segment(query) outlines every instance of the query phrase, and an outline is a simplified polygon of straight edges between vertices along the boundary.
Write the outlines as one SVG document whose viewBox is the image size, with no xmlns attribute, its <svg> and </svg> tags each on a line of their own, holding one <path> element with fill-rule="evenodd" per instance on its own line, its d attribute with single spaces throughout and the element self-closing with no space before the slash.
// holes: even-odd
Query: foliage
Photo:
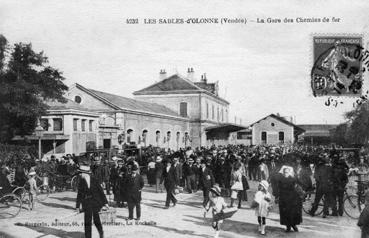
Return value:
<svg viewBox="0 0 369 238">
<path fill-rule="evenodd" d="M 34 159 L 37 158 L 37 151 L 35 147 L 29 146 L 10 145 L 4 144 L 0 144 L 0 164 L 3 165 L 3 164 L 8 166 L 14 168 L 15 166 L 20 164 L 25 165 L 29 163 L 34 163 Z"/>
<path fill-rule="evenodd" d="M 345 116 L 348 120 L 349 129 L 348 130 L 346 138 L 352 143 L 362 144 L 366 144 L 368 143 L 369 135 L 369 102 L 365 103 L 357 106 L 354 110 L 347 112 Z"/>
<path fill-rule="evenodd" d="M 347 123 L 341 123 L 343 124 L 339 124 L 336 128 L 331 131 L 331 138 L 332 142 L 333 142 L 339 145 L 346 146 L 348 143 L 347 139 L 348 127 Z"/>
<path fill-rule="evenodd" d="M 31 134 L 36 126 L 37 118 L 45 114 L 48 107 L 45 101 L 50 100 L 57 100 L 60 102 L 65 102 L 63 94 L 68 88 L 63 82 L 64 78 L 60 71 L 48 65 L 48 59 L 43 52 L 37 53 L 33 51 L 31 44 L 18 43 L 11 47 L 9 46 L 5 37 L 0 34 L 0 129 L 0 141 L 10 141 L 15 134 L 22 135 Z"/>
</svg>

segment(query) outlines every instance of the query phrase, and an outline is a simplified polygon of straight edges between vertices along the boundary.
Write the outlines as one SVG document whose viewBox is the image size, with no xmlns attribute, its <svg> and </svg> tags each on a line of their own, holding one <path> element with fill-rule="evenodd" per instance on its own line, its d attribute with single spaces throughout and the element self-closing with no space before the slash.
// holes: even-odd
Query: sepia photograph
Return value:
<svg viewBox="0 0 369 238">
<path fill-rule="evenodd" d="M 267 237 L 316 238 L 369 238 L 369 2 L 364 0 L 309 0 L 259 0 L 179 0 L 175 1 L 121 0 L 0 0 L 0 238 L 87 238 L 150 237 L 157 238 L 188 237 L 216 238 Z"/>
</svg>

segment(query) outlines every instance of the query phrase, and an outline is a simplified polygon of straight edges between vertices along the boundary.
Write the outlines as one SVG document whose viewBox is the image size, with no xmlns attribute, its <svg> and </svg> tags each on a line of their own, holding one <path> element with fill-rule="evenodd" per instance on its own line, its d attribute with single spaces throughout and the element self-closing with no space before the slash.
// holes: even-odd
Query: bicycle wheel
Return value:
<svg viewBox="0 0 369 238">
<path fill-rule="evenodd" d="M 303 203 L 303 210 L 306 214 L 310 214 L 309 213 L 313 205 L 315 198 L 315 193 L 307 193 L 305 200 Z M 322 214 L 323 210 L 323 200 L 322 198 L 318 205 L 317 209 L 314 214 L 314 215 L 318 215 Z"/>
<path fill-rule="evenodd" d="M 48 198 L 50 191 L 49 186 L 47 185 L 41 185 L 39 188 L 38 193 L 37 191 L 37 195 L 36 197 L 39 202 L 43 201 L 47 198 Z"/>
<path fill-rule="evenodd" d="M 0 219 L 3 219 L 12 218 L 18 215 L 22 208 L 22 203 L 19 197 L 13 194 L 6 194 L 0 198 Z"/>
<path fill-rule="evenodd" d="M 78 185 L 78 177 L 77 176 L 73 176 L 73 178 L 71 180 L 71 185 L 72 191 L 77 191 Z"/>
<path fill-rule="evenodd" d="M 24 201 L 26 195 L 26 191 L 24 187 L 19 187 L 15 188 L 12 192 L 12 194 L 13 194 L 19 197 L 21 201 Z"/>
<path fill-rule="evenodd" d="M 350 217 L 356 219 L 358 219 L 361 213 L 361 212 L 364 208 L 364 204 L 362 204 L 357 195 L 348 195 L 344 200 L 344 212 Z"/>
</svg>

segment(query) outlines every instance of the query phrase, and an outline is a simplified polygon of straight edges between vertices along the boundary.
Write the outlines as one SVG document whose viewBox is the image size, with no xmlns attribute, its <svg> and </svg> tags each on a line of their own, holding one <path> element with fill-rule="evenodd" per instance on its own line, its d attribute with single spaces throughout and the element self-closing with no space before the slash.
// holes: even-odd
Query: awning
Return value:
<svg viewBox="0 0 369 238">
<path fill-rule="evenodd" d="M 208 133 L 218 133 L 216 132 L 224 133 L 224 132 L 228 133 L 237 131 L 242 130 L 248 128 L 243 126 L 229 123 L 225 124 L 222 124 L 217 126 L 213 126 L 205 128 L 205 131 Z"/>
<path fill-rule="evenodd" d="M 54 134 L 44 134 L 41 138 L 41 140 L 68 140 L 70 139 L 70 135 Z M 35 136 L 36 135 L 31 135 L 21 136 L 17 135 L 12 138 L 13 141 L 33 140 L 39 140 L 39 137 Z"/>
</svg>

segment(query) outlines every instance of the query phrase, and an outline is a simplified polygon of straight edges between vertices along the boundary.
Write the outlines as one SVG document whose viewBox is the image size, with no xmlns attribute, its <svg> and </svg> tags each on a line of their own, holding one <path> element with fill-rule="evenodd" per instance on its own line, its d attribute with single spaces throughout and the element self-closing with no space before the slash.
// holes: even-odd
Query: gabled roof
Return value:
<svg viewBox="0 0 369 238">
<path fill-rule="evenodd" d="M 162 115 L 167 116 L 180 117 L 180 115 L 172 110 L 162 105 L 154 103 L 150 103 L 132 99 L 120 96 L 99 91 L 91 89 L 88 89 L 78 84 L 75 85 L 81 90 L 102 101 L 115 109 L 129 110 L 139 112 L 143 112 Z"/>
<path fill-rule="evenodd" d="M 258 123 L 263 120 L 268 119 L 266 118 L 271 117 L 277 120 L 278 120 L 283 123 L 291 126 L 295 128 L 294 129 L 302 132 L 306 131 L 302 128 L 294 124 L 287 120 L 282 117 L 278 116 L 274 114 L 271 114 L 267 116 L 250 125 L 251 126 L 252 126 L 257 123 Z"/>
<path fill-rule="evenodd" d="M 175 94 L 198 93 L 204 93 L 220 100 L 225 103 L 229 104 L 229 102 L 222 98 L 212 93 L 205 89 L 203 89 L 190 80 L 178 74 L 173 75 L 163 80 L 143 89 L 133 92 L 133 95 L 154 95 L 171 94 Z"/>
<path fill-rule="evenodd" d="M 189 90 L 202 91 L 202 89 L 197 86 L 189 80 L 176 74 L 173 75 L 163 80 L 143 89 L 134 92 L 133 94 L 136 95 L 148 94 L 153 93 L 169 91 L 180 91 Z"/>
</svg>

